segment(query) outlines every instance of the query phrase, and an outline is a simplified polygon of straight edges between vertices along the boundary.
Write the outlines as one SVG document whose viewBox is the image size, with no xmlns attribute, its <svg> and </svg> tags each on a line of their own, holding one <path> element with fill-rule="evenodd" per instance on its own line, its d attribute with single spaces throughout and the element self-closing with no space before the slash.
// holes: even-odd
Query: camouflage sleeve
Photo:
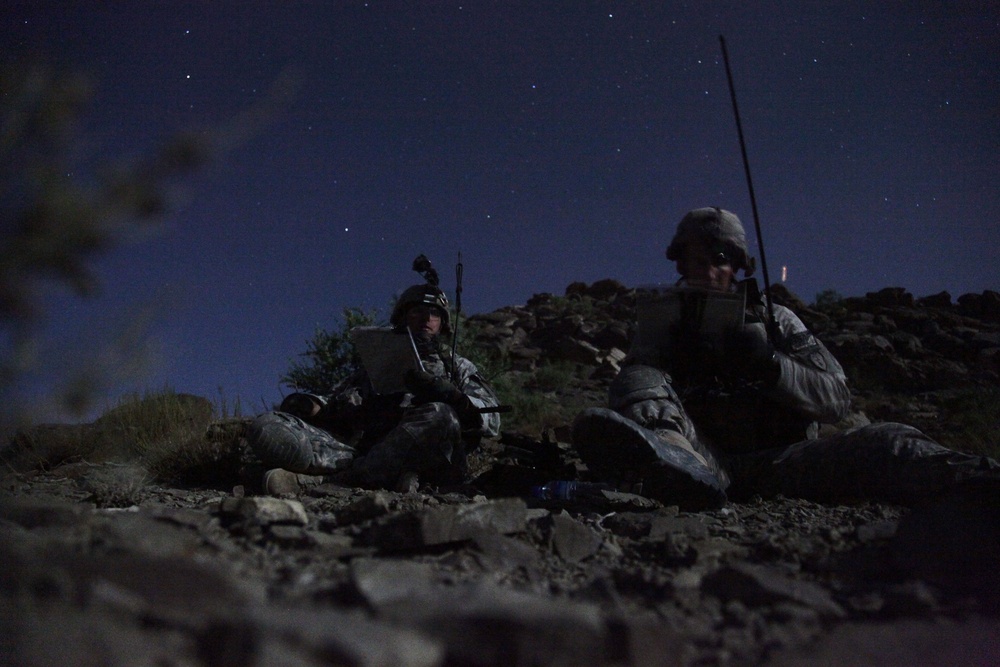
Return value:
<svg viewBox="0 0 1000 667">
<path fill-rule="evenodd" d="M 773 310 L 782 336 L 776 356 L 781 368 L 778 384 L 773 390 L 778 401 L 814 420 L 827 423 L 833 423 L 845 417 L 850 409 L 850 393 L 846 383 L 846 376 L 840 364 L 815 335 L 811 333 L 792 311 L 776 304 Z"/>
<path fill-rule="evenodd" d="M 470 361 L 459 356 L 457 362 L 459 379 L 458 388 L 478 407 L 496 407 L 500 404 L 497 396 L 487 382 L 479 373 L 475 365 Z M 492 438 L 500 434 L 500 414 L 495 412 L 481 414 L 482 425 L 480 431 L 483 436 Z"/>
<path fill-rule="evenodd" d="M 360 405 L 370 390 L 370 382 L 364 369 L 358 369 L 348 377 L 342 380 L 336 385 L 332 389 L 327 397 L 328 402 L 343 405 Z"/>
<path fill-rule="evenodd" d="M 306 419 L 312 415 L 303 409 L 296 409 L 307 400 L 319 407 L 321 413 L 329 414 L 338 410 L 343 407 L 361 404 L 366 377 L 362 371 L 357 371 L 335 385 L 325 394 L 306 392 L 294 392 L 286 396 L 279 407 L 279 410 L 292 413 L 301 418 Z"/>
</svg>

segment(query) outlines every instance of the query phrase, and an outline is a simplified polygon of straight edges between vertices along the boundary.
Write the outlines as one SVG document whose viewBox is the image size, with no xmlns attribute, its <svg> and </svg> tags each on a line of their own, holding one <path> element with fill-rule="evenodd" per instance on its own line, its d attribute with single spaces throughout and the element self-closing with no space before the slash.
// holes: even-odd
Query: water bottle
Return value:
<svg viewBox="0 0 1000 667">
<path fill-rule="evenodd" d="M 556 480 L 532 488 L 531 494 L 533 498 L 544 500 L 566 500 L 594 495 L 603 490 L 612 490 L 609 484 L 585 482 Z"/>
<path fill-rule="evenodd" d="M 545 500 L 560 499 L 572 499 L 576 494 L 579 483 L 575 481 L 567 481 L 559 480 L 549 482 L 532 488 L 532 497 Z"/>
</svg>

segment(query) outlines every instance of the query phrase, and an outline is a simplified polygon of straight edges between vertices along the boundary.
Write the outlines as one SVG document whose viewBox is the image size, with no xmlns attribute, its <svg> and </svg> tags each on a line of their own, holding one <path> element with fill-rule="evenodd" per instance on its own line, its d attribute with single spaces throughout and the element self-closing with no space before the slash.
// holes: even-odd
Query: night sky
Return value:
<svg viewBox="0 0 1000 667">
<path fill-rule="evenodd" d="M 183 197 L 158 234 L 127 245 L 96 264 L 104 295 L 87 302 L 55 292 L 49 324 L 55 359 L 97 349 L 138 312 L 156 312 L 149 334 L 155 356 L 147 372 L 111 387 L 111 393 L 166 387 L 242 404 L 243 412 L 259 412 L 288 392 L 278 382 L 317 327 L 334 328 L 343 306 L 378 307 L 385 316 L 390 298 L 420 278 L 409 267 L 420 252 L 431 257 L 452 295 L 457 254 L 465 261 L 463 310 L 470 315 L 524 302 L 537 292 L 562 294 L 568 283 L 613 277 L 629 285 L 673 281 L 677 274 L 662 255 L 678 219 L 690 208 L 716 204 L 739 214 L 752 237 L 753 221 L 718 37 L 726 36 L 772 279 L 809 301 L 828 288 L 850 297 L 894 285 L 921 297 L 947 290 L 953 296 L 1000 287 L 988 263 L 1000 245 L 1000 64 L 998 4 L 990 2 L 354 2 L 213 2 L 7 2 L 1 11 L 0 46 L 6 55 L 37 54 L 92 75 L 98 87 L 84 129 L 89 157 L 137 156 L 179 130 L 216 130 L 265 100 L 277 81 L 295 81 L 294 91 L 278 93 L 278 109 L 260 129 L 185 182 Z"/>
</svg>

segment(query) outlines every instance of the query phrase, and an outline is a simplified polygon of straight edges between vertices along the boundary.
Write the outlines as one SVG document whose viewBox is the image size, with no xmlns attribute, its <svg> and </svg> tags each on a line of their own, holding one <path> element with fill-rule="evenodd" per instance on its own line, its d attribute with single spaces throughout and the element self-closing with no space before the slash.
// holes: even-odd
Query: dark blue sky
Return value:
<svg viewBox="0 0 1000 667">
<path fill-rule="evenodd" d="M 808 301 L 825 288 L 851 296 L 894 285 L 922 296 L 946 290 L 954 296 L 1000 287 L 987 262 L 1000 244 L 1000 50 L 996 49 L 1000 10 L 988 2 L 575 2 L 252 2 L 6 3 L 0 39 L 5 54 L 36 52 L 91 74 L 99 86 L 86 127 L 87 152 L 99 156 L 137 155 L 177 130 L 220 127 L 263 99 L 283 74 L 300 84 L 261 129 L 186 183 L 182 205 L 166 219 L 160 234 L 129 245 L 97 263 L 105 293 L 89 303 L 55 297 L 51 327 L 59 350 L 93 350 L 134 313 L 149 305 L 158 316 L 150 331 L 158 359 L 143 376 L 130 375 L 115 391 L 164 387 L 242 402 L 247 412 L 281 399 L 278 379 L 317 327 L 333 328 L 344 305 L 385 309 L 391 296 L 419 279 L 409 264 L 421 252 L 437 264 L 451 293 L 457 252 L 465 263 L 464 310 L 471 314 L 525 301 L 536 292 L 562 293 L 568 283 L 614 277 L 629 285 L 674 280 L 675 271 L 662 255 L 676 222 L 690 208 L 715 204 L 738 212 L 750 231 L 752 219 L 718 39 L 727 37 L 773 283 L 787 266 L 787 287 Z"/>
</svg>

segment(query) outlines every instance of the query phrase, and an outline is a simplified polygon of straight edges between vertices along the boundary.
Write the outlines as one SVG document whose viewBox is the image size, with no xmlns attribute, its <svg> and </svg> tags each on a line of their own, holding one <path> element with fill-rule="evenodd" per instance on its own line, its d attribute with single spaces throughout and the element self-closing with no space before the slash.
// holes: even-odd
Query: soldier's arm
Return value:
<svg viewBox="0 0 1000 667">
<path fill-rule="evenodd" d="M 827 423 L 833 423 L 845 417 L 850 409 L 850 393 L 842 367 L 818 338 L 810 332 L 794 313 L 785 308 L 777 307 L 775 313 L 782 336 L 780 348 L 774 355 L 780 369 L 777 382 L 771 390 L 779 402 L 801 412 L 810 419 Z"/>
<path fill-rule="evenodd" d="M 484 378 L 479 375 L 478 370 L 472 362 L 462 359 L 460 370 L 461 379 L 459 388 L 469 399 L 472 404 L 478 408 L 497 408 L 499 404 L 499 399 Z M 487 437 L 494 437 L 500 434 L 500 414 L 496 412 L 488 412 L 480 415 L 481 424 L 480 429 L 481 434 Z"/>
</svg>

